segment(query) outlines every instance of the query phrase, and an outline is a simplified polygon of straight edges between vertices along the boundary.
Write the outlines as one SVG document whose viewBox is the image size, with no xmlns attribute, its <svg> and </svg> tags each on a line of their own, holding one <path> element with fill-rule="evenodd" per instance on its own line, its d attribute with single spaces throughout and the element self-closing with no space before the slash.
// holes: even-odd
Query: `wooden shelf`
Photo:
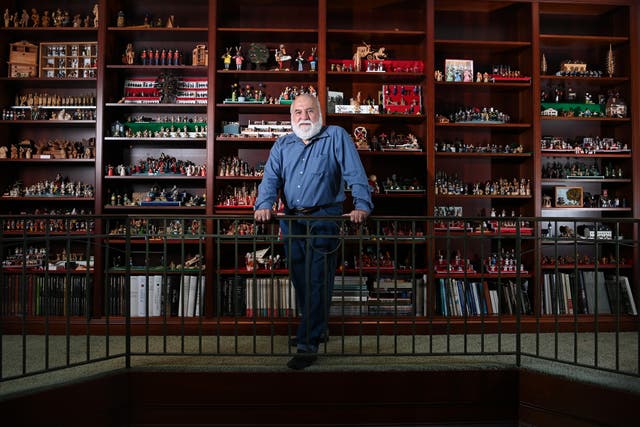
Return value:
<svg viewBox="0 0 640 427">
<path fill-rule="evenodd" d="M 57 164 L 55 163 L 66 164 L 95 164 L 95 158 L 83 159 L 71 159 L 53 158 L 49 159 L 43 158 L 19 159 L 10 159 L 0 158 L 0 163 L 10 163 L 25 164 L 36 163 L 34 164 L 43 163 L 50 163 Z"/>
<path fill-rule="evenodd" d="M 419 221 L 425 236 L 386 236 L 346 237 L 345 259 L 352 261 L 359 245 L 387 247 L 397 246 L 399 251 L 419 253 L 414 265 L 431 266 L 438 252 L 451 244 L 484 256 L 513 247 L 516 233 L 437 230 L 429 218 L 437 207 L 460 207 L 470 219 L 479 213 L 514 209 L 521 218 L 541 216 L 552 221 L 575 223 L 640 217 L 638 166 L 638 72 L 637 7 L 627 0 L 589 0 L 509 1 L 376 0 L 371 4 L 354 0 L 305 2 L 244 0 L 228 1 L 204 0 L 176 8 L 176 27 L 115 26 L 116 13 L 123 9 L 129 25 L 143 20 L 145 13 L 161 16 L 168 3 L 149 0 L 101 0 L 101 27 L 0 28 L 5 59 L 11 43 L 26 39 L 36 44 L 98 42 L 96 79 L 12 77 L 6 67 L 2 72 L 0 101 L 7 111 L 25 93 L 96 94 L 95 120 L 0 120 L 0 133 L 6 146 L 28 140 L 83 142 L 95 147 L 94 159 L 0 159 L 7 172 L 0 177 L 0 191 L 6 191 L 18 180 L 28 185 L 49 179 L 52 171 L 95 185 L 95 197 L 0 197 L 0 214 L 28 210 L 81 208 L 91 212 L 97 226 L 96 233 L 46 233 L 2 232 L 11 239 L 56 237 L 54 247 L 68 235 L 99 240 L 91 249 L 96 258 L 96 271 L 123 275 L 125 270 L 113 271 L 109 244 L 120 249 L 129 242 L 124 236 L 109 236 L 107 228 L 117 217 L 200 218 L 208 229 L 203 238 L 132 236 L 130 242 L 142 253 L 142 246 L 170 246 L 169 252 L 178 253 L 181 245 L 201 246 L 208 295 L 217 298 L 223 294 L 217 287 L 219 274 L 249 276 L 287 275 L 287 270 L 241 271 L 214 268 L 219 257 L 227 256 L 233 245 L 272 245 L 282 251 L 282 242 L 259 237 L 216 235 L 217 221 L 253 221 L 253 206 L 226 206 L 217 204 L 220 189 L 243 182 L 254 187 L 262 177 L 216 175 L 220 157 L 237 157 L 256 165 L 263 163 L 277 138 L 243 138 L 221 134 L 226 123 L 237 122 L 242 129 L 250 121 L 289 121 L 289 104 L 222 103 L 234 83 L 265 84 L 265 92 L 275 96 L 284 86 L 314 86 L 323 107 L 327 107 L 328 90 L 342 92 L 347 100 L 359 93 L 376 100 L 384 84 L 409 84 L 421 89 L 421 114 L 323 114 L 326 123 L 339 125 L 352 135 L 357 127 L 365 127 L 369 136 L 392 132 L 415 135 L 423 151 L 357 151 L 367 172 L 381 179 L 394 175 L 415 177 L 425 191 L 375 193 L 375 219 Z M 547 86 L 575 88 L 580 99 L 587 90 L 595 95 L 618 89 L 630 110 L 626 118 L 540 116 L 539 89 Z M 427 275 L 427 314 L 416 319 L 419 324 L 458 328 L 467 320 L 475 327 L 487 321 L 494 330 L 515 327 L 515 316 L 446 318 L 436 314 L 436 279 L 513 280 L 516 274 L 480 274 L 436 273 L 432 268 L 398 269 L 346 269 L 347 274 Z M 207 80 L 207 104 L 149 104 L 120 102 L 126 79 L 149 77 L 150 84 L 163 73 Z M 111 137 L 111 125 L 141 118 L 196 117 L 207 123 L 207 133 L 193 138 Z M 514 177 L 530 180 L 531 196 L 435 194 L 436 170 L 458 175 L 462 182 L 484 182 Z M 110 195 L 141 193 L 154 181 L 169 187 L 174 184 L 207 196 L 205 206 L 110 206 Z M 518 276 L 529 281 L 534 313 L 540 313 L 540 274 L 554 269 L 539 263 L 551 245 L 568 252 L 575 243 L 588 252 L 591 242 L 546 241 L 537 229 L 527 229 L 519 243 L 531 272 Z M 162 175 L 105 176 L 106 165 L 131 164 L 164 154 L 207 165 L 208 176 Z M 594 194 L 605 189 L 628 204 L 623 208 L 542 208 L 542 198 L 554 185 L 585 184 L 585 191 Z M 385 46 L 390 60 L 413 61 L 424 65 L 424 72 L 331 72 L 331 60 L 349 61 L 364 41 L 375 51 Z M 471 82 L 436 81 L 434 74 L 451 58 L 473 59 L 474 73 L 489 71 L 501 63 L 531 78 L 527 81 Z M 121 63 L 128 42 L 136 49 L 177 48 L 191 64 L 191 50 L 198 45 L 208 46 L 207 65 L 146 65 Z M 541 168 L 554 161 L 570 161 L 611 163 L 625 172 L 624 178 L 542 179 Z M 550 135 L 573 141 L 583 134 L 615 139 L 631 147 L 632 151 L 587 153 L 542 151 L 539 138 Z M 447 114 L 462 106 L 495 108 L 510 114 L 512 122 L 439 123 L 436 114 Z M 273 52 L 281 44 L 285 44 L 294 64 L 296 50 L 318 49 L 318 66 L 315 71 L 278 71 Z M 614 77 L 571 77 L 555 75 L 564 59 L 583 60 L 590 68 L 606 72 L 605 56 L 611 44 L 617 62 Z M 472 145 L 523 146 L 524 153 L 437 152 L 440 141 Z M 106 278 L 94 273 L 91 327 L 104 321 Z M 638 228 L 624 223 L 626 241 L 599 241 L 606 249 L 619 243 L 625 260 L 637 260 L 640 249 L 630 244 Z M 223 329 L 239 319 L 217 314 L 215 304 L 207 304 L 205 317 L 186 321 L 194 329 L 200 320 L 222 324 Z M 225 69 L 221 54 L 242 44 L 245 59 L 241 70 Z M 552 330 L 558 316 L 521 316 L 528 327 Z M 257 69 L 247 56 L 251 42 L 265 45 L 269 59 Z M 50 8 L 88 10 L 85 3 L 78 0 L 54 0 Z M 637 283 L 639 276 L 636 262 L 619 266 Z M 355 325 L 378 319 L 373 316 L 351 318 Z M 41 327 L 43 318 L 29 317 L 25 324 Z M 548 62 L 548 72 L 538 70 L 543 53 Z M 569 329 L 574 317 L 565 315 L 559 322 Z M 600 264 L 596 267 L 611 273 L 618 267 Z M 587 325 L 593 316 L 578 316 L 578 323 Z M 614 317 L 598 317 L 613 329 Z M 87 319 L 79 315 L 70 322 L 87 324 Z M 624 322 L 635 325 L 637 318 L 625 317 Z M 578 269 L 595 269 L 596 265 L 580 265 Z M 153 318 L 150 323 L 160 325 L 161 318 Z M 575 267 L 559 265 L 564 272 Z M 347 191 L 347 211 L 352 194 Z M 239 318 L 249 326 L 252 319 Z"/>
<path fill-rule="evenodd" d="M 630 208 L 578 208 L 572 207 L 574 208 L 568 207 L 543 207 L 542 210 L 545 211 L 562 211 L 585 212 L 619 212 L 621 213 L 626 212 L 630 212 L 633 210 L 629 207 Z"/>
<path fill-rule="evenodd" d="M 45 202 L 43 201 L 60 202 L 93 202 L 96 200 L 93 198 L 83 197 L 61 196 L 28 196 L 20 197 L 4 196 L 0 196 L 0 201 L 4 201 L 8 202 L 10 201 L 17 202 L 38 201 Z"/>
<path fill-rule="evenodd" d="M 201 143 L 206 142 L 207 138 L 203 137 L 201 138 L 179 137 L 173 137 L 175 138 L 167 137 L 103 137 L 104 141 L 123 142 L 135 142 L 156 143 L 164 145 L 167 143 L 183 143 L 187 144 L 196 142 Z"/>
<path fill-rule="evenodd" d="M 524 159 L 532 157 L 532 153 L 503 153 L 481 152 L 450 152 L 436 151 L 435 155 L 439 157 L 467 158 L 492 158 L 509 160 L 512 159 Z"/>
<path fill-rule="evenodd" d="M 615 152 L 599 151 L 593 154 L 577 153 L 573 152 L 555 151 L 547 151 L 543 150 L 540 155 L 543 157 L 560 157 L 583 158 L 592 158 L 596 159 L 601 158 L 632 158 L 631 152 Z"/>
<path fill-rule="evenodd" d="M 176 181 L 185 180 L 189 181 L 194 180 L 196 181 L 201 180 L 205 180 L 207 176 L 190 176 L 179 174 L 156 174 L 152 175 L 144 174 L 138 174 L 134 175 L 119 176 L 117 175 L 111 176 L 105 176 L 104 179 L 111 181 L 111 180 L 116 181 L 121 180 L 125 181 L 152 180 L 165 180 Z"/>
<path fill-rule="evenodd" d="M 445 128 L 449 127 L 454 128 L 489 128 L 493 129 L 514 130 L 521 130 L 528 129 L 532 127 L 532 125 L 527 123 L 496 123 L 478 122 L 470 123 L 436 123 L 436 127 L 441 128 Z"/>
<path fill-rule="evenodd" d="M 626 269 L 630 269 L 634 267 L 630 264 L 624 264 L 619 266 L 614 264 L 598 264 L 597 266 L 594 264 L 578 264 L 577 266 L 573 264 L 564 264 L 556 266 L 553 266 L 542 264 L 541 267 L 544 271 L 557 269 L 560 270 L 576 270 L 574 269 L 582 270 L 593 270 L 598 269 L 607 270 Z"/>
<path fill-rule="evenodd" d="M 552 185 L 556 184 L 561 185 L 568 183 L 576 183 L 580 182 L 585 183 L 627 183 L 631 182 L 631 179 L 625 178 L 566 178 L 562 179 L 548 178 L 541 178 L 541 185 Z"/>
<path fill-rule="evenodd" d="M 623 44 L 629 42 L 629 37 L 604 36 L 584 35 L 573 35 L 551 34 L 540 34 L 539 38 L 543 45 L 548 45 L 559 46 L 581 44 L 581 45 L 598 44 L 606 45 L 613 44 Z"/>
</svg>

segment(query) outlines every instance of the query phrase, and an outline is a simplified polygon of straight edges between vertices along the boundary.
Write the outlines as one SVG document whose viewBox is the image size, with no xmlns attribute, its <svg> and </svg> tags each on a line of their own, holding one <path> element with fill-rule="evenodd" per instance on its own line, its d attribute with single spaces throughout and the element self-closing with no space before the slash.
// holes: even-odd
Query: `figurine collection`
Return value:
<svg viewBox="0 0 640 427">
<path fill-rule="evenodd" d="M 477 145 L 469 143 L 465 143 L 462 139 L 458 138 L 452 141 L 446 140 L 437 140 L 435 143 L 435 152 L 452 153 L 484 153 L 507 154 L 520 154 L 525 152 L 524 147 L 520 144 L 515 144 L 517 143 L 500 145 L 487 143 L 483 145 Z"/>
<path fill-rule="evenodd" d="M 109 235 L 127 235 L 127 230 L 132 237 L 139 236 L 144 236 L 152 239 L 171 236 L 181 236 L 188 235 L 197 236 L 202 234 L 203 230 L 203 225 L 201 220 L 196 218 L 190 220 L 185 218 L 177 219 L 161 219 L 139 218 L 134 217 L 129 220 L 128 224 L 118 222 L 110 228 Z"/>
<path fill-rule="evenodd" d="M 542 151 L 551 153 L 554 152 L 569 152 L 577 154 L 589 154 L 612 153 L 628 153 L 631 151 L 628 145 L 614 139 L 616 138 L 595 136 L 583 137 L 577 137 L 574 139 L 564 137 L 552 136 L 543 136 L 540 142 Z"/>
<path fill-rule="evenodd" d="M 160 175 L 167 175 L 206 176 L 206 165 L 197 165 L 193 162 L 189 160 L 180 160 L 163 153 L 158 158 L 150 157 L 138 160 L 136 163 L 126 166 L 122 164 L 116 166 L 108 165 L 105 172 L 107 177 L 114 176 L 124 176 L 147 175 L 155 176 Z"/>
<path fill-rule="evenodd" d="M 75 182 L 66 177 L 64 177 L 59 173 L 53 178 L 27 185 L 17 180 L 2 196 L 9 197 L 65 197 L 94 198 L 94 189 L 92 184 L 84 183 L 80 181 Z"/>
<path fill-rule="evenodd" d="M 95 120 L 95 110 L 96 102 L 95 95 L 91 93 L 80 95 L 66 95 L 32 92 L 28 92 L 15 96 L 14 106 L 2 109 L 2 120 Z"/>
<path fill-rule="evenodd" d="M 133 115 L 128 117 L 124 122 L 117 120 L 111 124 L 111 136 L 121 138 L 206 138 L 208 129 L 206 117 L 202 116 L 183 116 L 175 115 L 167 116 L 163 115 L 157 116 L 145 116 Z"/>
<path fill-rule="evenodd" d="M 489 195 L 512 196 L 531 196 L 531 187 L 529 179 L 521 178 L 506 179 L 504 178 L 489 180 L 484 182 L 466 183 L 456 175 L 449 175 L 443 171 L 437 171 L 435 181 L 435 195 Z"/>
<path fill-rule="evenodd" d="M 64 139 L 58 139 L 40 140 L 35 142 L 27 138 L 16 144 L 11 144 L 9 147 L 5 146 L 0 146 L 0 159 L 10 159 L 14 160 L 31 159 L 90 159 L 95 158 L 95 138 L 72 141 Z"/>
<path fill-rule="evenodd" d="M 5 220 L 3 230 L 6 232 L 17 232 L 40 233 L 48 232 L 57 233 L 69 232 L 74 233 L 82 233 L 93 232 L 95 228 L 95 222 L 93 219 L 93 211 L 73 208 L 71 209 L 59 209 L 43 210 L 37 209 L 18 218 L 13 218 Z"/>
<path fill-rule="evenodd" d="M 222 157 L 218 163 L 218 170 L 217 175 L 222 177 L 226 176 L 247 177 L 261 177 L 264 173 L 264 163 L 259 164 L 254 167 L 250 166 L 250 164 L 236 156 Z"/>
<path fill-rule="evenodd" d="M 257 197 L 257 183 L 244 183 L 236 185 L 229 185 L 221 189 L 216 200 L 217 207 L 222 208 L 252 208 Z"/>
<path fill-rule="evenodd" d="M 98 27 L 99 21 L 99 8 L 96 2 L 90 11 L 83 13 L 77 13 L 72 15 L 70 11 L 59 8 L 52 11 L 44 10 L 41 14 L 35 7 L 30 10 L 24 9 L 20 11 L 12 11 L 6 8 L 3 14 L 4 24 L 4 28 L 8 28 L 12 27 L 19 28 L 58 27 Z"/>
<path fill-rule="evenodd" d="M 254 69 L 261 69 L 264 63 L 274 71 L 309 71 L 313 72 L 317 71 L 318 62 L 317 47 L 301 48 L 296 49 L 294 54 L 289 53 L 285 45 L 281 43 L 274 47 L 270 48 L 263 44 L 259 43 L 248 43 L 248 50 L 245 43 L 245 54 L 241 45 L 226 47 L 224 53 L 219 57 L 222 61 L 222 70 L 227 71 L 234 70 L 238 71 L 251 69 L 248 63 L 254 63 Z"/>
<path fill-rule="evenodd" d="M 170 188 L 162 188 L 158 185 L 154 184 L 145 192 L 133 192 L 123 189 L 109 189 L 108 202 L 107 207 L 130 206 L 188 206 L 195 207 L 204 206 L 206 202 L 206 197 L 195 195 L 180 189 L 175 185 Z"/>
</svg>

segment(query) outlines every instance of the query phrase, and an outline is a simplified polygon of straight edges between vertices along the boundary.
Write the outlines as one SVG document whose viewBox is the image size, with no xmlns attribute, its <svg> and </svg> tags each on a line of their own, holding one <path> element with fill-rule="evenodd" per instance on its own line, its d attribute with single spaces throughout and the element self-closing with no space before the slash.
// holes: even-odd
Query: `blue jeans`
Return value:
<svg viewBox="0 0 640 427">
<path fill-rule="evenodd" d="M 326 332 L 337 264 L 339 243 L 338 235 L 339 229 L 337 221 L 326 219 L 316 219 L 308 218 L 280 220 L 280 224 L 287 258 L 290 277 L 296 293 L 297 308 L 301 315 L 301 319 L 297 331 L 298 350 L 309 352 L 317 352 L 320 337 Z M 337 216 L 342 214 L 341 206 L 334 206 L 314 212 L 313 216 Z"/>
</svg>

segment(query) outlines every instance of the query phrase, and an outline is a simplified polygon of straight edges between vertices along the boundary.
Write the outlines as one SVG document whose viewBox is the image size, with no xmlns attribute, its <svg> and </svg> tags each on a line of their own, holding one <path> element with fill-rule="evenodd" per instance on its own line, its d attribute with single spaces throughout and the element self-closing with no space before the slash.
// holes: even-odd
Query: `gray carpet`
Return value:
<svg viewBox="0 0 640 427">
<path fill-rule="evenodd" d="M 515 366 L 516 343 L 514 334 L 488 335 L 471 335 L 429 336 L 332 336 L 329 342 L 321 348 L 318 362 L 310 367 L 308 371 L 375 370 L 430 370 L 499 369 Z M 66 383 L 125 368 L 125 359 L 121 356 L 125 350 L 125 337 L 96 337 L 32 336 L 24 337 L 11 335 L 2 337 L 2 378 L 47 370 L 51 372 L 0 382 L 0 396 Z M 638 333 L 599 333 L 597 341 L 593 333 L 575 334 L 540 334 L 537 339 L 534 334 L 523 334 L 521 367 L 640 393 Z M 169 370 L 238 371 L 286 371 L 286 361 L 292 356 L 285 336 L 261 337 L 179 337 L 133 337 L 131 341 L 131 366 L 137 369 Z M 544 360 L 547 358 L 564 361 L 570 364 Z M 594 369 L 575 365 L 596 366 L 600 369 Z M 63 368 L 74 363 L 81 366 Z M 624 374 L 616 374 L 608 371 L 618 371 Z"/>
</svg>

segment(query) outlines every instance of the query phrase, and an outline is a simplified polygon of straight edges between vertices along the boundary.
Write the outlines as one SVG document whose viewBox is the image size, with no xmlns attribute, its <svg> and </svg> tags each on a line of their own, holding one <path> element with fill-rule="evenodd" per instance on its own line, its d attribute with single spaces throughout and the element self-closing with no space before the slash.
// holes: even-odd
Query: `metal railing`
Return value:
<svg viewBox="0 0 640 427">
<path fill-rule="evenodd" d="M 524 359 L 567 364 L 640 377 L 640 322 L 637 312 L 639 290 L 638 220 L 622 218 L 558 218 L 371 217 L 365 226 L 356 226 L 343 217 L 319 218 L 338 223 L 337 232 L 330 236 L 337 263 L 328 317 L 329 337 L 318 350 L 323 357 L 476 357 L 493 361 L 499 356 L 520 367 Z M 281 235 L 278 223 L 256 224 L 250 216 L 168 216 L 148 215 L 91 217 L 85 216 L 0 216 L 3 231 L 0 240 L 3 267 L 0 282 L 0 382 L 96 362 L 113 361 L 129 368 L 137 357 L 220 356 L 233 358 L 287 356 L 295 352 L 288 342 L 296 333 L 304 303 L 298 302 L 289 278 L 288 239 Z M 292 237 L 307 242 L 315 232 L 310 225 Z M 283 216 L 279 220 L 304 223 L 313 217 Z"/>
</svg>

